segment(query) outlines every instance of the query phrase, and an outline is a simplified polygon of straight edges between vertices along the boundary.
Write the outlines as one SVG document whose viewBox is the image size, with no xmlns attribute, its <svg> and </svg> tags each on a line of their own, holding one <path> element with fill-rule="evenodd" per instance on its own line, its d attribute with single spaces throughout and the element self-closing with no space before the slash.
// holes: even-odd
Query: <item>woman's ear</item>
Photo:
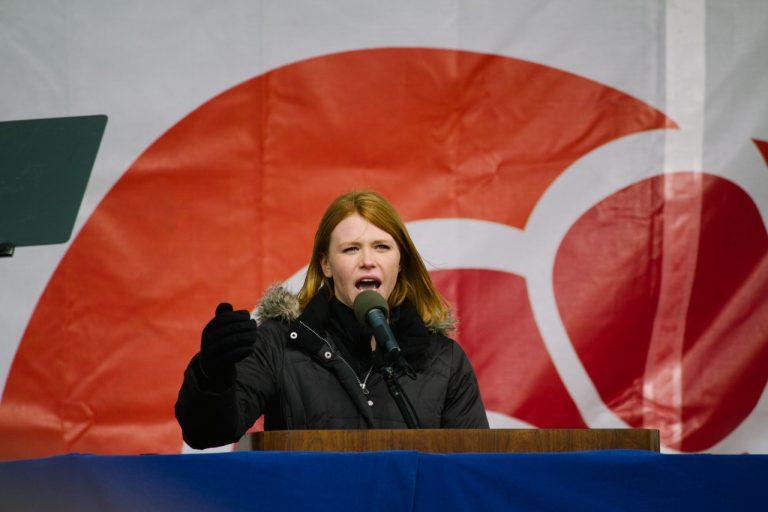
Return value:
<svg viewBox="0 0 768 512">
<path fill-rule="evenodd" d="M 326 278 L 332 278 L 332 274 L 330 265 L 328 261 L 328 259 L 324 254 L 320 256 L 320 264 L 323 274 Z"/>
</svg>

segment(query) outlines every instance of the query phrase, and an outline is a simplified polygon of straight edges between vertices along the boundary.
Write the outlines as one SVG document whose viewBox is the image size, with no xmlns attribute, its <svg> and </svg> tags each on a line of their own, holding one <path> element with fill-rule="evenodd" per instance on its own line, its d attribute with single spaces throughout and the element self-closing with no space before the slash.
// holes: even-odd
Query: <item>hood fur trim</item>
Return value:
<svg viewBox="0 0 768 512">
<path fill-rule="evenodd" d="M 294 321 L 300 316 L 301 312 L 298 299 L 298 295 L 291 292 L 283 287 L 282 283 L 275 283 L 266 290 L 255 311 L 254 314 L 258 324 L 262 324 L 266 320 Z M 456 329 L 457 320 L 451 311 L 447 319 L 432 326 L 427 329 L 431 332 L 444 335 Z"/>
<path fill-rule="evenodd" d="M 427 328 L 430 332 L 447 336 L 449 334 L 456 331 L 458 322 L 458 319 L 454 316 L 452 308 L 448 314 L 446 318 L 441 322 L 437 322 L 431 326 L 427 326 Z"/>
<path fill-rule="evenodd" d="M 255 311 L 255 317 L 258 325 L 269 319 L 276 320 L 291 321 L 295 320 L 300 316 L 301 312 L 298 299 L 298 295 L 294 294 L 283 287 L 281 283 L 275 283 L 266 290 Z"/>
</svg>

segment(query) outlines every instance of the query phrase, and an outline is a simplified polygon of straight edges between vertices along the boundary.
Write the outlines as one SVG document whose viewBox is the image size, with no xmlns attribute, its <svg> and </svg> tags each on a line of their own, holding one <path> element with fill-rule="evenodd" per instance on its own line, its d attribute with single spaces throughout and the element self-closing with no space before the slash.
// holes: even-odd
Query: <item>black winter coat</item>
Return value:
<svg viewBox="0 0 768 512">
<path fill-rule="evenodd" d="M 337 343 L 328 339 L 326 329 L 330 309 L 327 296 L 319 293 L 299 316 L 296 298 L 281 288 L 272 288 L 261 303 L 257 342 L 251 355 L 236 365 L 236 378 L 233 386 L 220 391 L 214 389 L 200 370 L 197 354 L 191 361 L 185 373 L 175 410 L 186 444 L 199 449 L 236 442 L 261 415 L 265 414 L 265 430 L 406 428 L 406 424 L 380 373 L 373 369 L 363 390 L 359 378 L 337 348 Z M 406 375 L 399 375 L 399 382 L 415 408 L 423 428 L 489 428 L 475 375 L 468 359 L 459 345 L 442 334 L 429 332 L 413 307 L 407 301 L 398 312 L 404 317 L 396 334 L 404 354 L 416 373 L 415 381 Z"/>
</svg>

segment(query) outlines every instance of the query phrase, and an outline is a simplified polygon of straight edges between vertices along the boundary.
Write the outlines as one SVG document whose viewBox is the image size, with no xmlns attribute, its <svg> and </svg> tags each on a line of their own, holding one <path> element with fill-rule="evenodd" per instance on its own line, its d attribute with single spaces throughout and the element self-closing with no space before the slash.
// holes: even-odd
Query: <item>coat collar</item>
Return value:
<svg viewBox="0 0 768 512">
<path fill-rule="evenodd" d="M 280 282 L 268 288 L 259 303 L 255 312 L 257 321 L 259 324 L 267 320 L 277 320 L 289 323 L 299 320 L 309 324 L 314 328 L 323 329 L 323 323 L 329 312 L 329 303 L 330 298 L 327 290 L 320 290 L 307 306 L 305 311 L 301 310 L 297 295 L 284 288 Z M 414 305 L 407 301 L 393 312 L 393 322 L 396 323 L 400 321 L 398 314 L 403 315 L 403 320 L 407 319 L 409 325 L 419 323 L 418 315 Z M 444 335 L 453 330 L 456 322 L 453 318 L 443 324 L 428 328 L 421 322 L 421 326 L 430 333 Z"/>
<path fill-rule="evenodd" d="M 306 351 L 322 359 L 326 343 L 326 334 L 325 323 L 331 312 L 330 296 L 327 290 L 321 290 L 312 298 L 306 308 L 302 311 L 299 305 L 298 296 L 284 288 L 280 283 L 270 287 L 265 293 L 256 310 L 257 323 L 261 323 L 267 320 L 278 320 L 287 324 L 292 334 L 290 336 L 293 342 Z M 425 325 L 413 304 L 406 301 L 392 312 L 392 327 L 405 357 L 413 364 L 418 364 L 419 355 L 423 355 L 430 338 L 435 334 L 443 335 L 446 328 L 452 328 L 453 324 L 430 330 Z"/>
<path fill-rule="evenodd" d="M 297 341 L 301 346 L 313 354 L 318 352 L 323 349 L 326 343 L 323 338 L 327 338 L 325 326 L 326 320 L 330 314 L 330 299 L 327 293 L 321 292 L 315 295 L 304 310 L 295 319 L 288 321 L 291 328 L 299 331 L 299 335 Z"/>
</svg>

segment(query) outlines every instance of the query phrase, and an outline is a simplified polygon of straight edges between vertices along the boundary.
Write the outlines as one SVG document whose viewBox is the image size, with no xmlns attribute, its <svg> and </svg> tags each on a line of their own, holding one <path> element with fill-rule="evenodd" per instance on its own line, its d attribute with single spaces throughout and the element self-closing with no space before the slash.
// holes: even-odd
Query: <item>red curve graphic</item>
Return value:
<svg viewBox="0 0 768 512">
<path fill-rule="evenodd" d="M 197 108 L 150 146 L 108 193 L 67 251 L 38 302 L 13 363 L 0 407 L 0 458 L 31 457 L 74 451 L 104 453 L 178 452 L 182 440 L 171 410 L 186 362 L 198 348 L 199 332 L 221 298 L 249 308 L 269 283 L 284 279 L 306 264 L 314 230 L 323 210 L 335 195 L 353 188 L 374 188 L 389 197 L 407 221 L 435 217 L 472 217 L 522 227 L 541 194 L 569 164 L 600 145 L 634 132 L 673 126 L 660 112 L 614 89 L 562 71 L 511 58 L 449 50 L 404 48 L 355 51 L 316 58 L 280 68 L 242 83 Z M 470 356 L 481 360 L 490 346 L 473 346 Z M 471 305 L 462 306 L 462 319 L 467 323 Z M 523 410 L 513 404 L 503 410 Z"/>
</svg>

